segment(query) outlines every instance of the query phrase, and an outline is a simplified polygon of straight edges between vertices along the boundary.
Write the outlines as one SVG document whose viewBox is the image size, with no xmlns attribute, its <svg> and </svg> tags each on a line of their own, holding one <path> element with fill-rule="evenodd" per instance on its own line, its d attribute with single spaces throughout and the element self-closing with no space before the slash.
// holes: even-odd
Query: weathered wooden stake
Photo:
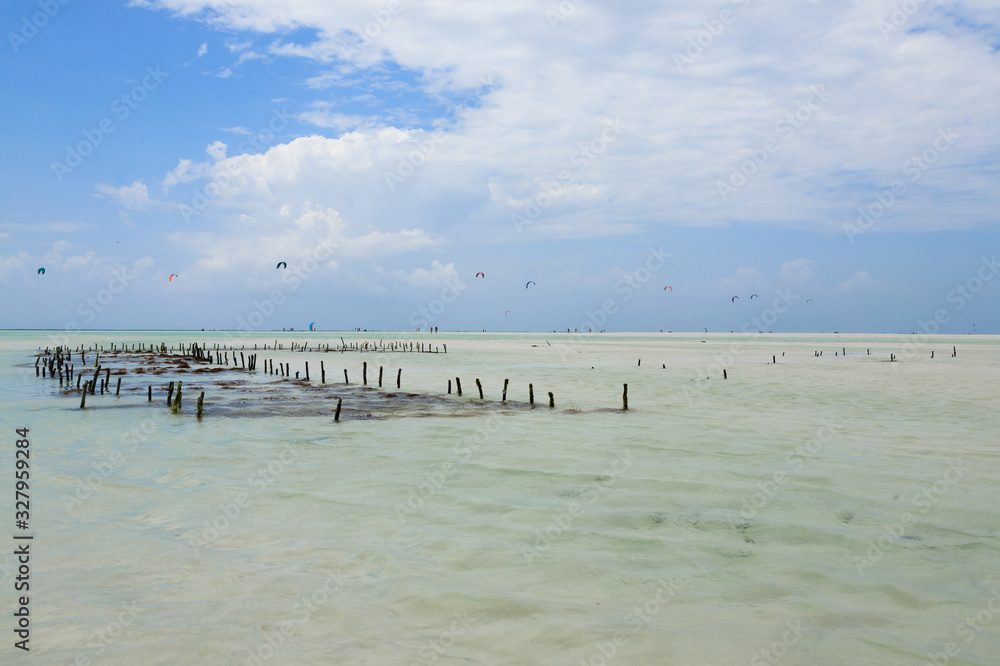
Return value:
<svg viewBox="0 0 1000 666">
<path fill-rule="evenodd" d="M 337 408 L 336 406 L 335 417 L 335 422 L 339 422 L 340 415 L 341 411 L 342 399 L 338 397 Z"/>
<path fill-rule="evenodd" d="M 554 397 L 553 392 L 548 392 L 549 402 L 549 406 L 550 408 L 554 408 Z"/>
<path fill-rule="evenodd" d="M 529 402 L 532 406 L 534 403 L 534 398 L 533 385 L 529 383 Z"/>
<path fill-rule="evenodd" d="M 172 404 L 172 399 L 174 388 L 174 383 L 175 382 L 171 381 L 168 387 L 167 405 L 169 408 Z"/>
<path fill-rule="evenodd" d="M 723 369 L 724 380 L 725 379 L 727 379 L 727 373 L 726 369 Z"/>
<path fill-rule="evenodd" d="M 152 402 L 152 387 L 150 384 L 148 387 L 148 402 Z"/>
<path fill-rule="evenodd" d="M 203 390 L 198 398 L 197 405 L 197 418 L 201 419 L 203 415 L 203 405 L 205 392 Z"/>
<path fill-rule="evenodd" d="M 475 378 L 477 379 L 475 381 L 479 392 L 479 396 L 482 401 L 483 398 L 483 391 L 481 382 L 479 378 Z"/>
<path fill-rule="evenodd" d="M 461 387 L 460 378 L 456 376 L 455 382 L 456 380 L 456 387 L 457 395 L 460 396 L 462 395 L 462 391 Z"/>
<path fill-rule="evenodd" d="M 367 386 L 367 362 L 363 362 L 363 385 Z"/>
<path fill-rule="evenodd" d="M 321 361 L 321 381 L 324 385 L 325 383 L 325 369 L 323 361 Z"/>
<path fill-rule="evenodd" d="M 931 355 L 931 359 L 935 358 L 934 357 L 934 352 L 932 349 Z"/>
<path fill-rule="evenodd" d="M 305 378 L 308 382 L 310 378 L 309 374 L 309 370 L 308 363 L 306 360 L 305 365 Z"/>
<path fill-rule="evenodd" d="M 623 410 L 628 410 L 628 386 L 626 382 L 623 386 Z"/>
<path fill-rule="evenodd" d="M 349 384 L 348 373 L 347 369 L 345 368 L 344 370 L 345 384 Z"/>
<path fill-rule="evenodd" d="M 776 363 L 776 356 L 773 355 L 772 358 L 772 362 L 773 364 Z"/>
<path fill-rule="evenodd" d="M 452 380 L 450 379 L 448 379 L 448 394 L 451 394 L 452 390 Z"/>
<path fill-rule="evenodd" d="M 179 411 L 181 407 L 182 391 L 182 381 L 177 381 L 177 390 L 176 395 L 173 402 L 172 411 L 175 413 Z"/>
<path fill-rule="evenodd" d="M 397 389 L 400 389 L 401 385 L 401 375 L 402 369 L 400 368 L 397 373 Z"/>
<path fill-rule="evenodd" d="M 120 375 L 117 379 L 116 394 L 115 392 L 116 397 L 118 397 L 120 392 L 121 382 L 121 377 Z"/>
<path fill-rule="evenodd" d="M 502 395 L 502 401 L 505 402 L 507 397 L 507 391 L 509 380 L 510 379 L 505 379 L 504 382 L 503 390 Z"/>
<path fill-rule="evenodd" d="M 379 388 L 381 388 L 383 384 L 383 366 L 379 366 L 379 375 L 378 384 Z"/>
</svg>

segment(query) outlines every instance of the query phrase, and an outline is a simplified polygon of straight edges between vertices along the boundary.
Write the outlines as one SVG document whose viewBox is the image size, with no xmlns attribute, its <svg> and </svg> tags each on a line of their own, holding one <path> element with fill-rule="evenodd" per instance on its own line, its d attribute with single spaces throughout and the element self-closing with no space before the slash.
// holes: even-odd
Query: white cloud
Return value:
<svg viewBox="0 0 1000 666">
<path fill-rule="evenodd" d="M 970 0 L 945 12 L 929 4 L 909 20 L 904 29 L 884 37 L 877 26 L 893 12 L 890 0 L 862 3 L 805 3 L 782 0 L 766 3 L 730 3 L 736 19 L 680 68 L 676 61 L 719 13 L 708 6 L 654 3 L 622 12 L 620 5 L 592 0 L 551 25 L 545 12 L 559 13 L 560 5 L 521 1 L 463 6 L 441 3 L 415 9 L 404 4 L 366 44 L 362 36 L 373 17 L 365 5 L 302 0 L 292 5 L 276 0 L 161 0 L 155 5 L 241 35 L 226 45 L 234 53 L 250 53 L 260 34 L 271 40 L 270 56 L 310 58 L 324 69 L 308 78 L 311 89 L 326 88 L 361 74 L 370 88 L 403 84 L 380 67 L 385 61 L 418 75 L 415 92 L 445 103 L 493 80 L 480 105 L 458 103 L 449 110 L 448 145 L 434 156 L 435 168 L 422 167 L 420 188 L 428 196 L 473 195 L 481 217 L 466 222 L 490 228 L 520 209 L 503 203 L 536 199 L 545 183 L 568 171 L 565 194 L 544 210 L 531 232 L 627 233 L 652 224 L 720 225 L 740 222 L 814 228 L 837 232 L 874 193 L 900 178 L 909 188 L 879 223 L 880 231 L 977 227 L 992 223 L 1000 198 L 988 166 L 1000 148 L 992 106 L 1000 94 L 1000 61 L 994 51 L 1000 14 L 994 0 Z M 961 137 L 916 183 L 905 174 L 904 161 L 932 147 L 939 130 L 951 126 Z M 716 187 L 773 139 L 781 145 L 725 203 Z M 340 131 L 359 127 L 355 115 L 317 107 L 304 112 L 299 120 Z M 389 109 L 373 125 L 415 125 L 404 109 Z M 628 128 L 612 142 L 600 145 L 604 122 L 618 117 Z M 380 175 L 384 162 L 373 152 L 360 165 Z M 830 98 L 815 104 L 814 86 L 823 86 Z M 592 158 L 581 157 L 595 141 L 601 150 Z"/>
<path fill-rule="evenodd" d="M 857 290 L 873 284 L 873 280 L 867 270 L 863 270 L 855 273 L 855 275 L 850 279 L 841 283 L 838 288 L 845 291 Z"/>
<path fill-rule="evenodd" d="M 203 56 L 207 53 L 208 49 L 208 47 L 207 42 L 201 44 L 198 50 L 197 55 L 199 58 Z"/>
<path fill-rule="evenodd" d="M 153 206 L 154 202 L 150 199 L 147 187 L 141 180 L 136 180 L 132 185 L 115 188 L 112 186 L 101 184 L 96 185 L 95 189 L 99 192 L 101 196 L 115 200 L 120 205 L 128 210 L 148 210 Z"/>
<path fill-rule="evenodd" d="M 379 271 L 412 286 L 421 287 L 439 287 L 449 283 L 456 283 L 460 282 L 454 263 L 443 264 L 436 260 L 432 260 L 431 269 L 417 268 L 408 273 L 404 271 L 396 270 L 385 272 L 379 267 L 374 267 Z"/>
<path fill-rule="evenodd" d="M 811 268 L 813 260 L 807 259 L 795 259 L 797 260 L 788 261 L 781 265 L 780 276 L 782 280 L 789 282 L 800 282 L 814 278 Z"/>
</svg>

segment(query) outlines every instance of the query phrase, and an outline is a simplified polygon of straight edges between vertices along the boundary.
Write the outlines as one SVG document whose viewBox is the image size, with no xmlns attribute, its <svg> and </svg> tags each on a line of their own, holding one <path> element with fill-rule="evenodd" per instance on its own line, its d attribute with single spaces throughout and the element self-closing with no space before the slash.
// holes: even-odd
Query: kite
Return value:
<svg viewBox="0 0 1000 666">
<path fill-rule="evenodd" d="M 807 302 L 808 303 L 812 302 L 812 299 L 807 299 L 806 303 Z"/>
<path fill-rule="evenodd" d="M 737 296 L 733 296 L 731 302 L 736 303 L 734 302 L 740 298 Z"/>
<path fill-rule="evenodd" d="M 669 289 L 672 293 L 672 286 L 668 285 L 664 288 L 664 292 L 665 291 Z"/>
<path fill-rule="evenodd" d="M 481 275 L 485 280 L 485 275 L 483 272 L 479 272 L 476 274 L 476 278 L 480 277 Z"/>
<path fill-rule="evenodd" d="M 505 315 L 505 317 L 508 317 L 511 312 L 511 310 L 506 310 Z"/>
<path fill-rule="evenodd" d="M 277 262 L 276 269 L 283 268 L 281 267 L 287 268 L 287 263 L 283 261 Z"/>
<path fill-rule="evenodd" d="M 41 267 L 37 269 L 37 274 L 43 274 L 45 273 L 45 269 L 44 267 Z"/>
<path fill-rule="evenodd" d="M 533 281 L 528 281 L 526 284 L 526 289 L 527 289 L 529 285 L 535 284 L 535 282 Z"/>
<path fill-rule="evenodd" d="M 315 330 L 314 325 L 315 327 L 315 322 L 311 322 L 309 325 L 309 329 L 310 331 L 314 331 Z"/>
<path fill-rule="evenodd" d="M 750 298 L 752 300 L 754 298 L 758 297 L 757 294 L 752 294 Z"/>
<path fill-rule="evenodd" d="M 171 274 L 168 278 L 168 282 L 172 281 L 173 277 L 179 277 L 179 275 L 177 274 Z"/>
</svg>

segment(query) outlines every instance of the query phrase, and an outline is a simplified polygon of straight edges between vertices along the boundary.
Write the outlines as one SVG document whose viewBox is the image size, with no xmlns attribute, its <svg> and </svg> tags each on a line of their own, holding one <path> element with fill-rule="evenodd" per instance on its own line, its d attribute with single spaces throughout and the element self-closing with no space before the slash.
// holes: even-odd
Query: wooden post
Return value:
<svg viewBox="0 0 1000 666">
<path fill-rule="evenodd" d="M 342 399 L 338 397 L 337 401 L 338 399 L 335 415 L 335 422 L 339 422 L 340 415 L 341 411 Z"/>
<path fill-rule="evenodd" d="M 286 376 L 290 376 L 290 363 L 285 363 L 285 374 Z"/>
<path fill-rule="evenodd" d="M 400 368 L 397 373 L 397 389 L 400 389 L 401 385 L 401 375 L 402 369 Z"/>
<path fill-rule="evenodd" d="M 727 379 L 727 373 L 726 369 L 723 369 L 724 380 L 725 379 Z"/>
<path fill-rule="evenodd" d="M 167 405 L 169 408 L 172 404 L 172 399 L 174 388 L 174 383 L 175 382 L 171 381 L 168 388 Z"/>
<path fill-rule="evenodd" d="M 549 406 L 550 408 L 554 408 L 554 396 L 552 391 L 548 392 L 549 402 Z"/>
<path fill-rule="evenodd" d="M 93 379 L 90 383 L 91 388 L 90 391 L 91 394 L 94 394 L 95 389 L 98 378 L 101 368 L 98 366 Z"/>
<path fill-rule="evenodd" d="M 934 357 L 934 352 L 932 349 L 931 355 L 931 359 L 935 358 Z"/>
<path fill-rule="evenodd" d="M 203 415 L 203 405 L 205 392 L 203 390 L 198 398 L 197 405 L 197 418 L 201 419 Z"/>
<path fill-rule="evenodd" d="M 325 362 L 321 361 L 321 381 L 324 385 L 325 383 L 325 370 L 324 363 Z"/>
<path fill-rule="evenodd" d="M 240 353 L 241 367 L 246 368 L 244 356 L 243 352 Z"/>
<path fill-rule="evenodd" d="M 89 382 L 84 385 L 84 390 L 82 391 L 80 408 L 82 409 L 86 407 L 85 406 L 86 397 L 88 390 L 89 386 Z"/>
<path fill-rule="evenodd" d="M 460 396 L 462 395 L 462 391 L 461 387 L 460 378 L 456 376 L 456 387 L 457 395 Z"/>
<path fill-rule="evenodd" d="M 117 379 L 116 394 L 115 392 L 116 397 L 118 397 L 120 392 L 121 382 L 121 377 L 120 375 Z"/>
<path fill-rule="evenodd" d="M 772 358 L 772 363 L 775 364 L 776 362 L 776 356 L 773 355 Z"/>
<path fill-rule="evenodd" d="M 383 384 L 383 366 L 379 366 L 379 375 L 378 384 L 379 388 L 381 388 Z"/>
<path fill-rule="evenodd" d="M 505 379 L 504 382 L 502 397 L 502 402 L 506 402 L 508 383 L 509 383 L 509 379 Z"/>
<path fill-rule="evenodd" d="M 533 385 L 529 383 L 529 402 L 532 406 L 534 403 L 534 398 Z"/>
<path fill-rule="evenodd" d="M 152 387 L 150 384 L 148 387 L 148 402 L 152 402 Z"/>
<path fill-rule="evenodd" d="M 641 359 L 642 358 L 638 359 L 637 367 L 641 367 Z"/>
<path fill-rule="evenodd" d="M 79 389 L 82 375 L 77 375 L 77 389 Z"/>
<path fill-rule="evenodd" d="M 349 384 L 348 373 L 347 369 L 345 368 L 344 370 L 345 384 Z"/>
<path fill-rule="evenodd" d="M 173 402 L 172 411 L 175 413 L 179 411 L 181 407 L 182 391 L 182 381 L 177 381 L 177 392 Z"/>
<path fill-rule="evenodd" d="M 623 410 L 628 410 L 628 387 L 627 383 L 623 385 Z"/>
<path fill-rule="evenodd" d="M 479 392 L 479 396 L 482 401 L 483 398 L 483 391 L 481 382 L 479 378 L 475 378 L 477 379 L 475 381 Z"/>
<path fill-rule="evenodd" d="M 953 351 L 952 358 L 957 357 L 957 350 L 955 346 L 953 346 Z"/>
<path fill-rule="evenodd" d="M 363 362 L 363 385 L 367 385 L 367 361 Z"/>
<path fill-rule="evenodd" d="M 452 390 L 452 380 L 450 379 L 448 379 L 448 391 L 447 389 L 448 394 L 451 394 Z"/>
<path fill-rule="evenodd" d="M 306 360 L 305 365 L 305 381 L 309 381 L 310 378 L 309 373 L 308 363 Z"/>
</svg>

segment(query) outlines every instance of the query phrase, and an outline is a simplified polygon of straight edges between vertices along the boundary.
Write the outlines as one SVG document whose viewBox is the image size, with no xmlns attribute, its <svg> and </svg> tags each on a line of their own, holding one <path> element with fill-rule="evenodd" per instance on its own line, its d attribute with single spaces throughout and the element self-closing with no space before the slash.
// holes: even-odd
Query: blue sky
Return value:
<svg viewBox="0 0 1000 666">
<path fill-rule="evenodd" d="M 766 328 L 777 331 L 910 332 L 939 314 L 942 333 L 1000 333 L 1000 279 L 992 260 L 998 249 L 1000 125 L 1000 10 L 993 1 L 900 4 L 743 0 L 712 3 L 530 2 L 470 3 L 178 0 L 93 3 L 19 0 L 0 7 L 4 122 L 0 128 L 0 283 L 4 292 L 2 328 L 304 328 L 313 320 L 322 329 L 562 330 L 590 325 L 615 330 L 741 330 L 785 294 L 793 303 Z"/>
</svg>

